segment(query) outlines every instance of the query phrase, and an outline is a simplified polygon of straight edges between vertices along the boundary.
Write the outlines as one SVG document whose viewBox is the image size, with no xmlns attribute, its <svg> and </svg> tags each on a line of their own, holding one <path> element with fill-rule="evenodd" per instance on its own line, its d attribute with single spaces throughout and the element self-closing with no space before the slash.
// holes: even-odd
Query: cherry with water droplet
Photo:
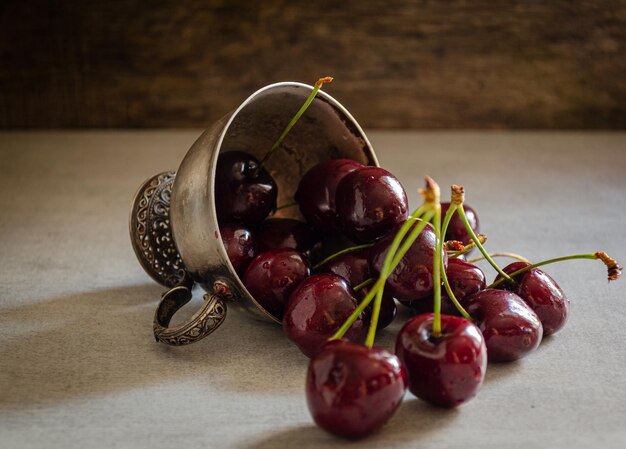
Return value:
<svg viewBox="0 0 626 449">
<path fill-rule="evenodd" d="M 423 300 L 432 296 L 433 292 L 433 261 L 436 245 L 436 237 L 432 226 L 428 225 L 422 230 L 413 244 L 387 279 L 385 288 L 395 298 L 402 301 L 412 301 Z M 376 243 L 370 250 L 370 266 L 374 274 L 379 275 L 384 264 L 385 258 L 397 232 L 401 226 L 401 222 L 392 230 L 390 234 Z M 442 254 L 444 267 L 448 267 L 448 259 L 445 250 Z M 411 229 L 418 223 L 417 219 Z"/>
<path fill-rule="evenodd" d="M 252 155 L 242 151 L 229 151 L 220 154 L 217 162 L 215 178 L 215 205 L 219 223 L 236 222 L 242 222 L 252 226 L 257 225 L 265 219 L 276 207 L 277 187 L 273 178 L 264 168 L 258 169 L 259 161 Z"/>
<path fill-rule="evenodd" d="M 476 326 L 464 318 L 446 315 L 441 315 L 441 334 L 437 338 L 433 334 L 434 314 L 428 313 L 415 316 L 406 323 L 398 335 L 396 342 L 396 354 L 404 364 L 407 370 L 409 390 L 417 397 L 435 405 L 446 407 L 453 407 L 468 401 L 475 396 L 483 382 L 487 365 L 487 351 L 483 336 Z"/>
<path fill-rule="evenodd" d="M 396 225 L 405 221 L 408 216 L 408 202 L 406 194 L 400 182 L 388 171 L 378 167 L 364 167 L 353 171 L 344 177 L 337 187 L 335 198 L 337 217 L 343 231 L 352 241 L 364 243 L 372 242 L 386 235 Z"/>
<path fill-rule="evenodd" d="M 285 247 L 264 252 L 255 257 L 248 266 L 243 277 L 243 283 L 250 294 L 265 310 L 278 319 L 282 319 L 285 306 L 290 295 L 296 288 L 310 273 L 308 261 L 300 252 Z"/>
<path fill-rule="evenodd" d="M 350 287 L 345 279 L 334 274 L 325 273 L 313 275 L 302 281 L 290 296 L 285 311 L 283 319 L 283 328 L 288 338 L 298 346 L 303 353 L 309 357 L 315 356 L 322 348 L 327 341 L 357 308 L 357 302 Z M 364 326 L 363 319 L 358 317 L 344 337 L 352 341 L 359 341 L 363 338 Z"/>
<path fill-rule="evenodd" d="M 306 392 L 308 408 L 316 424 L 333 435 L 351 439 L 362 438 L 380 429 L 393 415 L 403 400 L 407 384 L 407 376 L 404 368 L 396 356 L 382 349 L 372 348 L 342 340 L 335 340 L 327 344 L 309 363 L 306 381 Z"/>
<path fill-rule="evenodd" d="M 252 232 L 243 225 L 234 223 L 220 225 L 220 235 L 230 261 L 238 275 L 242 276 L 249 263 L 257 254 L 256 240 Z"/>
<path fill-rule="evenodd" d="M 532 309 L 516 294 L 508 291 L 488 288 L 464 299 L 463 305 L 481 331 L 484 337 L 490 362 L 501 362 L 517 360 L 527 355 L 536 349 L 542 340 L 543 330 L 540 320 Z"/>
<path fill-rule="evenodd" d="M 532 268 L 526 272 L 514 277 L 518 285 L 513 285 L 507 282 L 500 284 L 498 288 L 506 289 L 514 292 L 522 298 L 535 312 L 542 323 L 544 336 L 553 334 L 561 329 L 565 324 L 568 318 L 570 302 L 554 279 L 538 268 Z M 503 271 L 509 275 L 518 270 L 530 266 L 531 263 L 521 262 L 514 262 L 506 266 Z M 495 279 L 497 280 L 501 279 L 499 275 Z"/>
</svg>

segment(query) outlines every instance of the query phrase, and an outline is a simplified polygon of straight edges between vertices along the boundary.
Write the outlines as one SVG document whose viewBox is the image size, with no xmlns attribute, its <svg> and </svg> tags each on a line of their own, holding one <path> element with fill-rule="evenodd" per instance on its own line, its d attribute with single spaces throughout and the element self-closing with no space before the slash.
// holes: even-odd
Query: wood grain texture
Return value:
<svg viewBox="0 0 626 449">
<path fill-rule="evenodd" d="M 147 2 L 138 0 L 84 1 L 5 0 L 0 5 L 0 127 L 202 127 L 229 111 L 260 86 L 277 81 L 292 80 L 313 83 L 318 76 L 333 75 L 337 80 L 325 89 L 345 105 L 366 128 L 626 128 L 626 1 L 463 1 L 359 0 L 302 2 L 282 0 L 244 2 L 184 0 Z"/>
</svg>

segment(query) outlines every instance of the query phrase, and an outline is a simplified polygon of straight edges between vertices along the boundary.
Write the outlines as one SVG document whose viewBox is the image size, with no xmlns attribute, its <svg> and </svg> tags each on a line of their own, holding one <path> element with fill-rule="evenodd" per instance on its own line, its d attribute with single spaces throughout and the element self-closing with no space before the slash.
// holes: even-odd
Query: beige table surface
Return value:
<svg viewBox="0 0 626 449">
<path fill-rule="evenodd" d="M 324 448 L 328 447 L 495 448 L 626 448 L 626 279 L 608 285 L 600 262 L 577 261 L 547 268 L 571 298 L 571 318 L 566 328 L 529 357 L 515 364 L 489 366 L 485 383 L 476 399 L 454 411 L 432 408 L 407 394 L 404 404 L 382 432 L 357 444 L 337 440 L 314 426 L 306 408 L 303 385 L 307 360 L 283 336 L 280 327 L 252 320 L 234 310 L 213 337 L 189 347 L 171 348 L 154 342 L 150 323 L 161 287 L 150 281 L 137 263 L 129 243 L 127 221 L 129 203 L 139 182 L 158 171 L 175 168 L 200 131 L 0 133 L 0 448 Z M 466 185 L 468 203 L 478 209 L 490 249 L 515 251 L 536 260 L 565 254 L 605 250 L 626 263 L 626 134 L 599 133 L 455 132 L 369 132 L 382 164 L 400 178 L 415 207 L 422 174 L 431 174 L 444 188 L 454 182 Z M 391 348 L 404 312 L 393 327 L 379 335 L 378 345 Z"/>
</svg>

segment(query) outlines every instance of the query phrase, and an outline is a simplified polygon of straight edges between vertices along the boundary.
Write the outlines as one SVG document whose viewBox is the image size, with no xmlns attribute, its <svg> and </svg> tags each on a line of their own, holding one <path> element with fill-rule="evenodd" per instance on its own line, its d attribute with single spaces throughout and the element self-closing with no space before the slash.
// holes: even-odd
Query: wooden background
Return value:
<svg viewBox="0 0 626 449">
<path fill-rule="evenodd" d="M 0 128 L 111 127 L 201 127 L 228 112 L 259 87 L 276 81 L 293 80 L 312 83 L 321 75 L 333 75 L 337 80 L 325 89 L 343 103 L 366 128 L 626 128 L 626 1 L 514 0 L 501 1 L 323 0 L 302 2 L 285 0 L 258 2 L 210 1 L 82 0 L 50 1 L 36 0 L 0 0 Z"/>
</svg>

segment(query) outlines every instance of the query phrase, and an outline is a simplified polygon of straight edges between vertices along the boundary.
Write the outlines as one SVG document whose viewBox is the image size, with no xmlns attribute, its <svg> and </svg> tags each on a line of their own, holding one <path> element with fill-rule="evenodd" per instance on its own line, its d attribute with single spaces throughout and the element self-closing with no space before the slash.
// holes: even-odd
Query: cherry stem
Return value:
<svg viewBox="0 0 626 449">
<path fill-rule="evenodd" d="M 493 260 L 480 242 L 477 236 L 473 230 L 467 218 L 463 206 L 462 202 L 459 204 L 457 204 L 458 213 L 468 233 L 470 234 L 471 238 L 476 245 L 476 246 L 493 268 L 506 280 L 515 284 L 517 283 L 499 267 Z"/>
<path fill-rule="evenodd" d="M 473 320 L 466 310 L 462 306 L 454 294 L 449 284 L 449 283 L 443 262 L 443 259 L 441 259 L 441 271 L 443 283 L 444 287 L 449 298 L 464 318 L 473 323 Z M 440 233 L 444 236 L 446 232 L 453 215 L 455 213 L 457 206 L 456 204 L 452 203 L 449 208 L 444 218 Z"/>
<path fill-rule="evenodd" d="M 363 288 L 368 286 L 374 283 L 375 281 L 375 279 L 374 278 L 370 278 L 353 287 L 353 291 L 357 292 Z"/>
<path fill-rule="evenodd" d="M 318 269 L 330 261 L 341 255 L 354 251 L 358 250 L 372 247 L 375 243 L 366 243 L 368 244 L 363 244 L 350 247 L 343 249 L 327 257 L 317 264 L 312 267 L 312 271 Z"/>
<path fill-rule="evenodd" d="M 329 83 L 333 81 L 333 77 L 322 77 L 316 82 L 312 91 L 302 106 L 291 120 L 273 145 L 260 162 L 254 173 L 254 177 L 258 176 L 264 164 L 272 154 L 280 145 L 289 132 L 308 108 L 314 99 L 323 84 Z"/>
<path fill-rule="evenodd" d="M 434 215 L 434 211 L 427 212 L 422 219 L 411 231 L 409 235 L 400 246 L 403 237 L 405 236 L 415 220 L 422 216 L 423 210 L 433 206 L 424 204 L 417 209 L 401 227 L 394 238 L 386 256 L 379 279 L 375 286 L 372 290 L 375 291 L 375 302 L 372 310 L 372 314 L 365 345 L 371 348 L 374 342 L 381 307 L 385 284 L 387 279 L 408 251 L 421 232 L 427 225 Z M 373 299 L 369 298 L 368 303 Z M 366 297 L 363 302 L 368 298 Z"/>
<path fill-rule="evenodd" d="M 359 305 L 330 339 L 331 340 L 342 338 L 354 322 L 370 303 L 380 288 L 384 286 L 386 279 L 381 271 L 381 276 L 375 281 L 374 285 L 364 298 Z M 402 226 L 394 238 L 392 245 L 398 240 L 396 246 L 396 250 L 399 245 L 399 242 L 409 230 L 410 222 L 407 226 L 408 219 Z M 421 216 L 427 207 L 423 204 L 415 210 L 410 218 L 417 218 Z M 395 267 L 399 261 L 396 263 L 392 263 L 391 272 Z M 387 255 L 388 258 L 391 251 L 390 250 Z"/>
<path fill-rule="evenodd" d="M 438 197 L 435 206 L 434 223 L 434 227 L 437 244 L 433 260 L 433 271 L 434 307 L 433 312 L 434 314 L 432 330 L 434 338 L 440 337 L 441 333 L 441 272 L 446 270 L 442 270 L 443 264 L 442 256 L 444 239 L 442 238 L 441 219 L 441 209 L 440 200 Z"/>
<path fill-rule="evenodd" d="M 518 260 L 523 262 L 530 263 L 530 261 L 524 257 L 515 253 L 505 252 L 498 252 L 496 253 L 490 253 L 491 258 L 492 257 L 506 257 Z M 484 259 L 485 258 L 481 256 L 467 261 L 467 263 L 474 263 Z"/>
<path fill-rule="evenodd" d="M 534 268 L 563 261 L 578 259 L 585 259 L 600 260 L 604 263 L 608 270 L 608 280 L 610 281 L 617 280 L 620 276 L 623 269 L 615 259 L 613 259 L 603 252 L 598 252 L 590 254 L 580 254 L 561 257 L 550 259 L 526 266 L 510 274 L 511 277 L 515 277 L 528 271 Z M 500 278 L 492 283 L 486 288 L 494 288 L 504 282 L 505 278 Z"/>
</svg>

